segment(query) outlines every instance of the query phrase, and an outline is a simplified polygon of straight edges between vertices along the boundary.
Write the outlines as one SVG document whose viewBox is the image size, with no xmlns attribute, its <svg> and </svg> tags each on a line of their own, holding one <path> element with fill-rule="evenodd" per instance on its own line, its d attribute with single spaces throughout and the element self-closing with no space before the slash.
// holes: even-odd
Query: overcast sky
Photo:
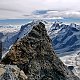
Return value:
<svg viewBox="0 0 80 80">
<path fill-rule="evenodd" d="M 63 17 L 80 17 L 80 0 L 0 0 L 0 19 L 9 19 L 24 18 L 37 18 L 35 17 L 40 18 L 45 18 L 45 17 L 49 18 L 49 17 L 51 18 L 56 17 L 60 17 L 58 18 Z M 39 15 L 37 15 L 33 13 L 37 10 L 54 10 L 52 11 L 46 11 L 48 12 L 42 15 L 37 14 Z"/>
</svg>

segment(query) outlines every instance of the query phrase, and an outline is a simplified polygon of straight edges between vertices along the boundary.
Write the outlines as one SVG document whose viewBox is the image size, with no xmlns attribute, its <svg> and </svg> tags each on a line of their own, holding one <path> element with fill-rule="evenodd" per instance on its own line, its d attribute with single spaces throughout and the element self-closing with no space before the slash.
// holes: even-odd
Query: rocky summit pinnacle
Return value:
<svg viewBox="0 0 80 80">
<path fill-rule="evenodd" d="M 51 43 L 51 41 L 48 35 L 47 34 L 47 30 L 46 32 L 45 25 L 41 22 L 37 23 L 39 24 L 33 25 L 31 26 L 33 26 L 32 29 L 30 29 L 29 33 L 15 43 L 10 50 L 2 60 L 3 63 L 6 64 L 13 65 L 17 65 L 20 69 L 24 71 L 24 72 L 28 78 L 27 80 L 80 80 L 80 79 L 73 74 L 62 62 L 56 55 L 54 51 L 53 50 Z M 26 25 L 22 27 L 27 27 L 27 25 Z"/>
</svg>

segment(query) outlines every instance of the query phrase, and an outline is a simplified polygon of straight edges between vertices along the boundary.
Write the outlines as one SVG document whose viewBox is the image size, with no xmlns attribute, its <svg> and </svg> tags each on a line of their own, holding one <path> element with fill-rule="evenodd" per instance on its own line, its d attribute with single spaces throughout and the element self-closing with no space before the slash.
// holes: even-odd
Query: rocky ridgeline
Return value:
<svg viewBox="0 0 80 80">
<path fill-rule="evenodd" d="M 12 47 L 5 57 L 2 59 L 2 63 L 4 64 L 11 65 L 17 65 L 20 69 L 21 70 L 24 72 L 27 77 L 27 79 L 19 79 L 17 75 L 17 78 L 20 80 L 80 80 L 80 79 L 73 74 L 62 62 L 56 55 L 53 50 L 51 43 L 51 41 L 48 35 L 47 34 L 47 30 L 46 32 L 45 25 L 41 22 L 37 23 L 39 24 L 34 23 L 37 25 L 33 25 L 32 29 L 30 29 L 29 33 L 22 38 L 20 39 L 22 40 L 17 41 Z M 2 77 L 3 79 L 0 80 L 8 80 L 10 80 L 8 79 L 7 78 L 6 76 L 5 78 L 7 79 L 4 79 L 4 74 L 3 73 L 0 77 L 1 79 Z M 16 80 L 16 78 L 13 79 L 9 79 L 11 80 Z M 8 69 L 5 70 L 12 70 L 8 68 Z M 27 27 L 26 25 L 22 27 Z M 12 74 L 9 76 L 14 75 Z M 12 71 L 10 72 L 12 73 Z"/>
</svg>

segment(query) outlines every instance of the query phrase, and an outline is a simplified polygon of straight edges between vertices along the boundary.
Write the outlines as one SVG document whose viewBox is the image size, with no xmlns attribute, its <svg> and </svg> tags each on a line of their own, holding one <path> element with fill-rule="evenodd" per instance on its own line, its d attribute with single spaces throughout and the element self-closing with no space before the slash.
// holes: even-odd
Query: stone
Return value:
<svg viewBox="0 0 80 80">
<path fill-rule="evenodd" d="M 27 80 L 27 76 L 25 75 L 23 71 L 22 71 L 15 65 L 6 65 L 0 64 L 0 80 Z"/>
</svg>

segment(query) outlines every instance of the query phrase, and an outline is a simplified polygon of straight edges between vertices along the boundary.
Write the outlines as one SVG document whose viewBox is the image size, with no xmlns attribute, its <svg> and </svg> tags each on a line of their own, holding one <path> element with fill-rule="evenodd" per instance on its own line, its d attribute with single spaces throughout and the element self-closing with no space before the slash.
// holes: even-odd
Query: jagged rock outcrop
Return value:
<svg viewBox="0 0 80 80">
<path fill-rule="evenodd" d="M 24 72 L 20 70 L 17 66 L 13 65 L 6 65 L 0 64 L 0 80 L 27 80 L 27 77 L 24 73 Z"/>
<path fill-rule="evenodd" d="M 3 63 L 6 64 L 10 64 L 14 65 L 13 64 L 18 66 L 21 70 L 23 70 L 26 75 L 27 75 L 28 79 L 29 80 L 78 80 L 80 79 L 76 77 L 62 62 L 56 55 L 53 50 L 51 43 L 51 41 L 48 35 L 47 34 L 47 30 L 46 32 L 45 25 L 41 22 L 40 21 L 37 25 L 35 22 L 31 30 L 31 31 L 20 40 L 15 43 L 12 47 L 9 52 L 2 60 Z M 22 27 L 27 27 L 26 25 Z"/>
</svg>

